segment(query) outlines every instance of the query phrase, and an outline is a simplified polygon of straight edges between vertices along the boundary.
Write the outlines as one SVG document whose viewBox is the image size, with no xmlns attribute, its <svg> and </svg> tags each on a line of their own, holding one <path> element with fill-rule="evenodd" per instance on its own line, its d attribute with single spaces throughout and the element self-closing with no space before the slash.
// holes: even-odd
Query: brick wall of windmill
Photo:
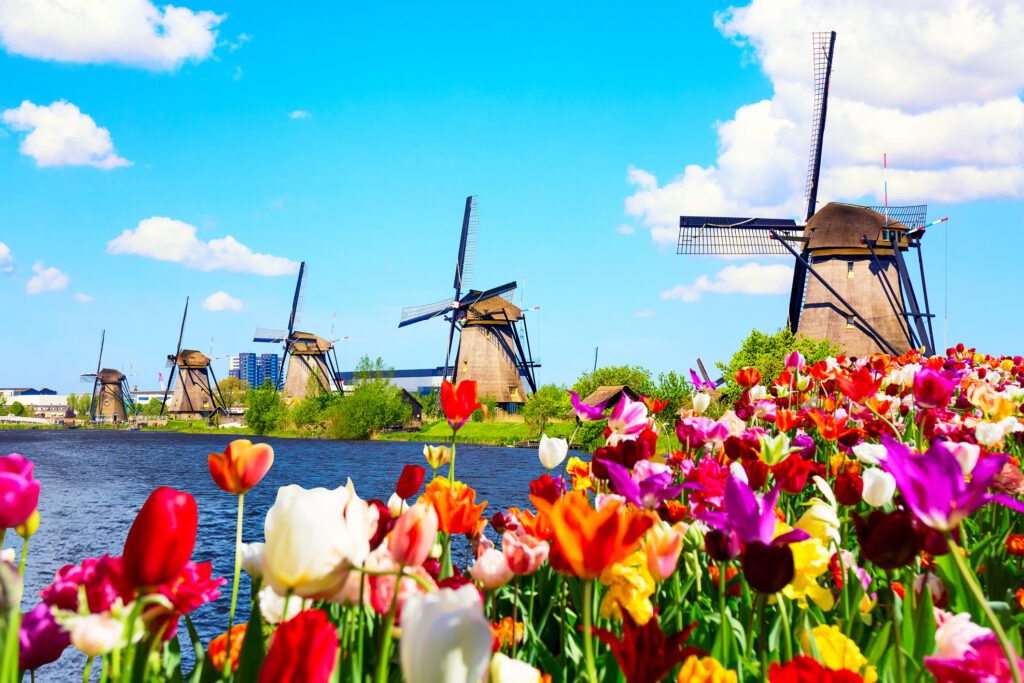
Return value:
<svg viewBox="0 0 1024 683">
<path fill-rule="evenodd" d="M 97 397 L 96 418 L 103 421 L 123 421 L 127 419 L 121 382 L 117 382 L 101 382 Z"/>
<path fill-rule="evenodd" d="M 473 379 L 478 383 L 478 396 L 489 398 L 501 403 L 521 403 L 525 401 L 526 395 L 521 377 L 513 359 L 505 349 L 515 349 L 515 341 L 511 335 L 511 330 L 506 326 L 468 324 L 461 330 L 459 351 L 457 361 L 458 369 L 457 380 Z"/>
<path fill-rule="evenodd" d="M 329 379 L 330 373 L 324 354 L 292 353 L 288 359 L 287 370 L 283 390 L 283 395 L 286 400 L 291 399 L 302 400 L 306 396 L 309 379 L 315 371 L 318 380 L 322 386 L 330 390 L 332 384 Z"/>
<path fill-rule="evenodd" d="M 904 319 L 896 314 L 883 286 L 882 277 L 888 282 L 897 308 L 903 311 L 904 305 L 899 284 L 898 272 L 893 258 L 880 255 L 881 275 L 871 256 L 839 255 L 828 256 L 815 254 L 812 266 L 876 331 L 898 350 L 903 351 L 908 348 Z M 858 357 L 885 351 L 866 331 L 851 311 L 847 311 L 817 279 L 808 273 L 806 295 L 799 325 L 799 333 L 810 338 L 828 339 L 842 348 L 845 354 Z"/>
<path fill-rule="evenodd" d="M 178 367 L 178 376 L 173 395 L 168 408 L 170 413 L 177 419 L 205 419 L 217 409 L 213 400 L 208 368 Z"/>
</svg>

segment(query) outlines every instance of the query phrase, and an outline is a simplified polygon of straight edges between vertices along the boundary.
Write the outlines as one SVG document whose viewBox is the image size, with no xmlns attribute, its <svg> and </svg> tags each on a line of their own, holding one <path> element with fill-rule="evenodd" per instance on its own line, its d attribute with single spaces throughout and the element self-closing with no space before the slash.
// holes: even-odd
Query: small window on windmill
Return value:
<svg viewBox="0 0 1024 683">
<path fill-rule="evenodd" d="M 854 279 L 854 264 L 852 261 L 848 261 L 847 264 L 848 268 L 847 269 L 847 275 L 848 279 Z"/>
<path fill-rule="evenodd" d="M 846 319 L 846 329 L 850 329 L 854 328 L 854 317 L 852 316 L 847 316 Z"/>
</svg>

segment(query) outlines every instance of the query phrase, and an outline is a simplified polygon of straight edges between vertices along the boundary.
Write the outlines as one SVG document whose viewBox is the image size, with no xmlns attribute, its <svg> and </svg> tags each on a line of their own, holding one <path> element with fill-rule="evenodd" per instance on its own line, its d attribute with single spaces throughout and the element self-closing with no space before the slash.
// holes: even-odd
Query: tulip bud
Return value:
<svg viewBox="0 0 1024 683">
<path fill-rule="evenodd" d="M 177 576 L 192 555 L 197 534 L 197 508 L 195 500 L 190 494 L 167 487 L 161 487 L 152 492 L 140 510 L 129 531 L 123 550 L 123 565 L 125 577 L 136 588 L 155 586 L 166 582 Z"/>
<path fill-rule="evenodd" d="M 400 476 L 396 486 L 396 494 L 402 499 L 408 499 L 415 495 L 418 491 L 423 481 L 425 472 L 423 468 L 417 465 L 405 465 Z"/>
<path fill-rule="evenodd" d="M 241 564 L 242 568 L 254 580 L 262 578 L 262 571 L 263 553 L 265 544 L 260 542 L 241 545 Z"/>
<path fill-rule="evenodd" d="M 748 393 L 751 402 L 756 402 L 765 399 L 768 390 L 762 385 L 756 385 L 751 387 Z"/>
<path fill-rule="evenodd" d="M 495 590 L 505 584 L 512 578 L 513 574 L 502 552 L 492 548 L 485 551 L 478 557 L 469 571 L 471 577 L 482 586 L 484 590 L 489 591 Z"/>
<path fill-rule="evenodd" d="M 273 448 L 268 444 L 255 444 L 245 439 L 236 439 L 229 444 L 223 453 L 210 453 L 208 457 L 208 466 L 214 482 L 224 491 L 237 495 L 243 494 L 255 487 L 263 478 L 273 463 L 274 457 Z"/>
<path fill-rule="evenodd" d="M 502 539 L 502 551 L 510 570 L 517 575 L 530 575 L 534 573 L 543 565 L 549 554 L 549 544 L 545 541 L 526 535 L 520 536 L 510 532 L 505 532 Z"/>
<path fill-rule="evenodd" d="M 791 372 L 796 372 L 803 369 L 805 362 L 805 357 L 797 350 L 795 350 L 786 356 L 785 361 L 785 368 Z"/>
<path fill-rule="evenodd" d="M 119 646 L 122 636 L 123 627 L 120 621 L 111 617 L 108 613 L 88 615 L 77 619 L 69 632 L 72 644 L 83 653 L 90 657 L 102 656 Z"/>
<path fill-rule="evenodd" d="M 881 569 L 890 570 L 909 565 L 914 561 L 920 547 L 913 517 L 909 513 L 902 511 L 887 513 L 880 511 L 874 511 L 865 519 L 856 514 L 853 518 L 862 555 Z"/>
<path fill-rule="evenodd" d="M 741 550 L 739 537 L 734 530 L 725 531 L 713 528 L 704 535 L 704 543 L 706 551 L 711 558 L 717 561 L 722 562 L 731 560 L 739 556 Z"/>
<path fill-rule="evenodd" d="M 701 416 L 708 408 L 712 399 L 708 393 L 700 392 L 693 395 L 692 400 L 692 405 L 694 412 Z"/>
<path fill-rule="evenodd" d="M 429 466 L 435 471 L 444 465 L 448 464 L 451 459 L 451 451 L 449 447 L 442 445 L 435 446 L 431 445 L 424 445 L 423 450 L 423 454 Z"/>
<path fill-rule="evenodd" d="M 795 386 L 798 391 L 802 392 L 807 391 L 810 386 L 811 382 L 811 378 L 806 375 L 797 375 L 795 382 Z"/>
<path fill-rule="evenodd" d="M 562 463 L 566 457 L 568 452 L 568 444 L 566 439 L 562 438 L 550 438 L 542 434 L 539 447 L 539 457 L 542 464 L 545 468 L 549 470 L 553 469 Z"/>
<path fill-rule="evenodd" d="M 862 479 L 859 475 L 848 472 L 846 472 L 837 476 L 834 491 L 836 499 L 840 504 L 847 506 L 853 506 L 859 503 L 862 499 L 864 484 Z"/>
<path fill-rule="evenodd" d="M 32 514 L 25 523 L 15 527 L 16 533 L 23 539 L 28 540 L 37 531 L 40 524 L 40 516 L 37 508 Z"/>
<path fill-rule="evenodd" d="M 890 502 L 895 493 L 896 485 L 894 477 L 889 473 L 877 468 L 869 468 L 862 473 L 863 483 L 862 497 L 867 504 L 873 507 L 880 507 Z"/>
<path fill-rule="evenodd" d="M 438 529 L 438 518 L 432 504 L 420 503 L 409 508 L 398 518 L 391 535 L 388 547 L 395 562 L 407 566 L 419 566 L 426 560 L 436 540 Z"/>
<path fill-rule="evenodd" d="M 6 612 L 16 605 L 20 605 L 23 593 L 23 582 L 16 567 L 11 563 L 6 561 L 0 560 L 0 612 Z"/>
<path fill-rule="evenodd" d="M 683 531 L 662 523 L 657 523 L 649 529 L 645 537 L 643 548 L 645 553 L 647 567 L 655 581 L 663 581 L 674 573 L 681 553 L 686 526 L 682 525 Z"/>
<path fill-rule="evenodd" d="M 405 500 L 395 493 L 390 496 L 387 505 L 388 510 L 391 517 L 396 518 L 401 514 L 406 507 Z"/>
<path fill-rule="evenodd" d="M 795 566 L 793 552 L 788 545 L 778 546 L 765 544 L 757 541 L 747 545 L 742 561 L 743 572 L 747 582 L 750 586 L 761 593 L 772 594 L 779 591 L 792 581 L 795 574 Z"/>
<path fill-rule="evenodd" d="M 539 671 L 525 662 L 510 657 L 498 651 L 493 656 L 488 670 L 489 678 L 489 683 L 532 683 L 541 681 L 541 675 Z"/>
</svg>

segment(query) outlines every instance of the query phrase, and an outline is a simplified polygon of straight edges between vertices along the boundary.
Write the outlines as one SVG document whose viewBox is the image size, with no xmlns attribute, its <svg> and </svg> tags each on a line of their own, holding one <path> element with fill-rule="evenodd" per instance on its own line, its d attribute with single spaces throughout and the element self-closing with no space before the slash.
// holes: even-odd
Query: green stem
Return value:
<svg viewBox="0 0 1024 683">
<path fill-rule="evenodd" d="M 519 599 L 519 593 L 520 577 L 516 575 L 513 580 L 513 588 L 512 619 L 511 655 L 515 660 L 517 648 L 515 633 L 516 624 L 517 610 Z"/>
<path fill-rule="evenodd" d="M 453 430 L 451 453 L 448 478 L 451 485 L 454 485 L 455 479 L 455 469 L 456 447 L 456 440 L 457 432 Z"/>
<path fill-rule="evenodd" d="M 13 606 L 8 617 L 7 630 L 3 652 L 3 675 L 2 680 L 15 683 L 19 680 L 18 673 L 18 666 L 20 642 L 19 638 L 21 619 L 21 608 L 20 603 Z M 28 544 L 28 539 L 24 539 L 19 565 L 19 576 L 23 579 L 25 570 Z"/>
<path fill-rule="evenodd" d="M 232 590 L 226 641 L 226 652 L 228 656 L 225 658 L 224 673 L 225 677 L 230 674 L 231 661 L 231 640 L 239 586 L 242 555 L 241 547 L 242 543 L 243 519 L 244 500 L 245 494 L 241 492 L 238 496 L 238 505 L 236 527 L 234 569 Z"/>
<path fill-rule="evenodd" d="M 583 591 L 583 627 L 584 651 L 586 666 L 586 671 L 588 683 L 597 683 L 596 665 L 595 660 L 592 630 L 592 607 L 594 587 L 593 588 L 594 580 L 591 579 L 584 582 Z"/>
<path fill-rule="evenodd" d="M 767 634 L 763 630 L 758 636 L 758 645 L 760 668 L 760 677 L 762 682 L 767 681 Z M 765 624 L 765 614 L 767 599 L 767 594 L 758 594 L 758 600 L 759 624 Z"/>
<path fill-rule="evenodd" d="M 1016 654 L 1001 623 L 995 614 L 977 582 L 976 577 L 968 568 L 956 542 L 947 533 L 947 542 L 952 556 L 963 579 L 985 614 L 1009 662 L 1014 683 L 1022 683 L 1021 674 Z"/>
<path fill-rule="evenodd" d="M 83 683 L 88 683 L 89 681 L 91 670 L 94 660 L 94 656 L 89 656 L 85 665 L 83 671 L 82 679 Z"/>
<path fill-rule="evenodd" d="M 283 624 L 287 621 L 288 609 L 293 590 L 290 588 L 286 590 L 284 598 L 284 604 L 282 608 L 282 612 L 281 617 L 279 624 Z"/>
<path fill-rule="evenodd" d="M 375 683 L 386 683 L 388 672 L 388 664 L 390 660 L 390 651 L 393 637 L 392 633 L 397 607 L 398 594 L 400 590 L 400 584 L 405 565 L 400 565 L 389 611 L 382 634 L 382 641 L 375 678 Z"/>
<path fill-rule="evenodd" d="M 896 673 L 896 679 L 898 683 L 904 683 L 905 679 L 904 653 L 902 646 L 902 626 L 899 620 L 900 616 L 896 607 L 896 593 L 891 587 L 893 583 L 893 577 L 891 572 L 887 572 L 887 576 L 890 587 L 891 596 L 890 605 L 891 628 L 892 642 L 895 653 L 894 653 Z M 912 585 L 909 589 L 913 590 Z"/>
<path fill-rule="evenodd" d="M 732 636 L 732 630 L 727 626 L 726 607 L 726 562 L 719 562 L 719 609 L 720 619 L 719 634 L 721 638 L 720 661 L 723 666 L 728 668 L 729 641 Z M 678 575 L 677 573 L 676 583 L 678 587 Z"/>
<path fill-rule="evenodd" d="M 788 613 L 788 608 L 786 605 L 785 598 L 781 593 L 777 595 L 777 605 L 779 609 L 784 639 L 783 640 L 783 654 L 786 662 L 792 660 L 793 656 L 793 645 L 792 630 Z"/>
<path fill-rule="evenodd" d="M 673 588 L 676 605 L 675 617 L 676 633 L 681 632 L 683 628 L 682 602 L 679 571 L 673 573 Z"/>
</svg>

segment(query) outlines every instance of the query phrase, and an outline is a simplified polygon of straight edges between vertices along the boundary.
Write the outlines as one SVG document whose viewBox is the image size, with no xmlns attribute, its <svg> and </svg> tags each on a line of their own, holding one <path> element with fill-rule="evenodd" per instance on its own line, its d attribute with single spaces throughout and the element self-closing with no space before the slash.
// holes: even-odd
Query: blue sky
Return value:
<svg viewBox="0 0 1024 683">
<path fill-rule="evenodd" d="M 245 258 L 247 272 L 232 272 L 215 253 L 167 260 L 180 241 L 119 254 L 109 243 L 149 218 L 154 229 L 193 227 L 200 242 L 232 237 L 253 252 L 308 263 L 308 288 L 301 327 L 327 336 L 335 312 L 343 369 L 365 353 L 399 367 L 425 367 L 442 362 L 446 334 L 440 321 L 397 330 L 400 308 L 449 296 L 464 197 L 480 195 L 481 225 L 475 285 L 482 288 L 516 279 L 524 282 L 534 351 L 543 360 L 540 381 L 568 383 L 591 364 L 595 345 L 602 364 L 639 363 L 657 371 L 687 371 L 696 356 L 723 360 L 752 327 L 775 329 L 785 322 L 786 293 L 751 294 L 757 285 L 715 274 L 746 263 L 678 256 L 666 237 L 678 213 L 724 210 L 799 213 L 806 159 L 811 29 L 837 28 L 836 122 L 826 142 L 823 199 L 872 200 L 881 189 L 880 154 L 890 152 L 890 201 L 929 201 L 931 217 L 950 216 L 951 221 L 925 238 L 930 290 L 940 318 L 946 286 L 944 230 L 949 230 L 949 336 L 995 352 L 1015 352 L 1024 324 L 1015 312 L 1022 224 L 1021 77 L 982 46 L 921 56 L 909 47 L 880 55 L 860 29 L 862 17 L 840 3 L 821 3 L 795 28 L 762 0 L 731 11 L 721 3 L 646 3 L 627 13 L 612 4 L 556 8 L 545 2 L 512 5 L 327 3 L 293 11 L 266 3 L 183 0 L 185 23 L 152 27 L 168 19 L 144 0 L 120 0 L 91 21 L 118 28 L 113 42 L 67 25 L 46 0 L 26 11 L 24 0 L 0 0 L 0 70 L 6 75 L 0 126 L 0 245 L 2 316 L 0 383 L 81 390 L 76 376 L 93 368 L 101 328 L 108 330 L 104 365 L 129 371 L 131 384 L 152 389 L 175 342 L 185 295 L 193 297 L 185 344 L 215 355 L 272 348 L 250 342 L 255 326 L 284 327 L 295 281 L 287 266 Z M 925 89 L 903 95 L 863 84 L 886 61 Z M 923 8 L 926 39 L 963 8 L 937 3 Z M 1015 29 L 980 1 L 970 20 L 1011 36 Z M 199 304 L 218 291 L 240 302 L 242 310 L 206 310 Z M 670 295 L 677 284 L 696 294 L 681 300 Z M 956 87 L 927 88 L 929 79 Z"/>
</svg>

